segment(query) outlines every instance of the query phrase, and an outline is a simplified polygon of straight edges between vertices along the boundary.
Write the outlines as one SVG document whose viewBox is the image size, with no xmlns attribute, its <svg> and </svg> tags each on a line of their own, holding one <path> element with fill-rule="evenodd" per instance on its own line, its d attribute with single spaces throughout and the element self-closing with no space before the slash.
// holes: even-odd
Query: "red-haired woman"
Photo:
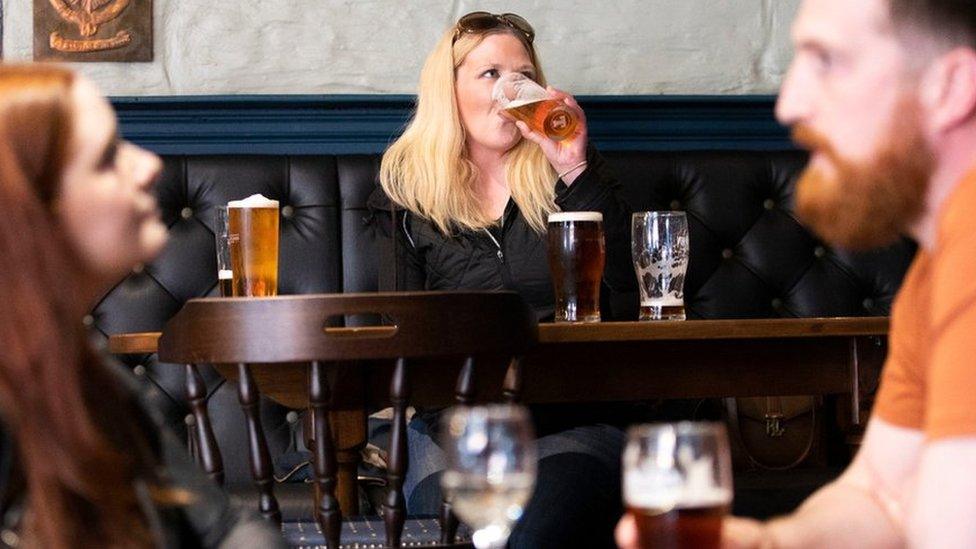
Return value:
<svg viewBox="0 0 976 549">
<path fill-rule="evenodd" d="M 231 511 L 226 496 L 187 461 L 176 437 L 160 428 L 134 377 L 92 351 L 81 319 L 97 297 L 136 264 L 151 259 L 166 242 L 166 227 L 161 223 L 151 189 L 161 167 L 158 157 L 119 139 L 113 109 L 90 82 L 64 69 L 42 65 L 0 66 L 0 379 L 0 547 L 281 547 L 279 535 L 259 521 L 245 519 Z"/>
</svg>

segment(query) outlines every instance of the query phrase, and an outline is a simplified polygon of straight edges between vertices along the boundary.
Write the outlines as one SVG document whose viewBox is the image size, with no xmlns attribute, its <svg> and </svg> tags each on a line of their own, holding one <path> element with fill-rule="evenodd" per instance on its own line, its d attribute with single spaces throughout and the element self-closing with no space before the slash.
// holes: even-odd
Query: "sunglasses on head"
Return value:
<svg viewBox="0 0 976 549">
<path fill-rule="evenodd" d="M 501 27 L 509 27 L 519 32 L 525 37 L 529 44 L 533 43 L 535 33 L 530 24 L 521 16 L 511 13 L 497 14 L 481 11 L 477 11 L 462 16 L 455 25 L 454 42 L 463 34 L 468 33 L 477 34 Z"/>
</svg>

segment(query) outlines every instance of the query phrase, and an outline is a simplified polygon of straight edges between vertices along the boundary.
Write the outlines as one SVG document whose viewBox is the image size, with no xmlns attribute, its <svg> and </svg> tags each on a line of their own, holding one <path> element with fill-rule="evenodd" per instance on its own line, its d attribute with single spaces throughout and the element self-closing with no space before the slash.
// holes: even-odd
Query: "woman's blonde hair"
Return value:
<svg viewBox="0 0 976 549">
<path fill-rule="evenodd" d="M 415 115 L 400 138 L 391 145 L 383 156 L 380 173 L 380 182 L 387 195 L 398 205 L 430 221 L 445 235 L 457 230 L 480 230 L 496 223 L 479 200 L 476 187 L 478 170 L 468 157 L 464 130 L 459 115 L 455 93 L 455 75 L 466 56 L 490 34 L 509 33 L 519 39 L 525 47 L 535 69 L 536 81 L 544 86 L 545 80 L 534 49 L 524 36 L 512 29 L 501 27 L 482 33 L 463 33 L 454 41 L 455 32 L 453 28 L 446 32 L 427 59 L 421 73 Z M 554 200 L 556 174 L 538 145 L 523 138 L 507 155 L 506 176 L 511 195 L 529 225 L 536 231 L 545 232 L 548 214 L 558 210 Z"/>
</svg>

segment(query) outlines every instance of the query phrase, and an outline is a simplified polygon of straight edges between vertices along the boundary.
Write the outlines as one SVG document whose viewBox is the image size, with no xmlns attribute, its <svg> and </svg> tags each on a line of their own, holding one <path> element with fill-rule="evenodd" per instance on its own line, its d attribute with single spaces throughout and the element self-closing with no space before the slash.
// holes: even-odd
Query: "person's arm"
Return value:
<svg viewBox="0 0 976 549">
<path fill-rule="evenodd" d="M 371 211 L 371 222 L 377 231 L 374 237 L 376 255 L 378 264 L 378 290 L 383 291 L 417 291 L 426 289 L 426 274 L 421 253 L 417 250 L 411 230 L 411 216 L 402 210 L 391 211 L 389 198 L 378 188 L 370 197 L 367 203 Z M 396 256 L 394 260 L 394 247 Z"/>
<path fill-rule="evenodd" d="M 900 547 L 904 546 L 905 506 L 910 497 L 924 435 L 919 431 L 896 426 L 874 417 L 870 422 L 863 446 L 853 462 L 840 478 L 815 493 L 793 514 L 773 521 L 765 525 L 760 547 L 790 548 L 837 547 Z"/>
<path fill-rule="evenodd" d="M 922 456 L 915 497 L 911 506 L 907 523 L 907 538 L 909 547 L 947 549 L 976 547 L 976 436 L 966 436 L 934 441 L 927 444 Z"/>
</svg>

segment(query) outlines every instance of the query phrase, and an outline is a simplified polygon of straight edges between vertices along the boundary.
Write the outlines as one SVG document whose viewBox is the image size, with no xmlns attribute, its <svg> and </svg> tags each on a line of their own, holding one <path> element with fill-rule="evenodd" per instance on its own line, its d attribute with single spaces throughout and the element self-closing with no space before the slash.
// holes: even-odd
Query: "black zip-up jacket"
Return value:
<svg viewBox="0 0 976 549">
<path fill-rule="evenodd" d="M 554 294 L 549 272 L 546 237 L 530 227 L 514 202 L 510 200 L 499 225 L 480 231 L 457 231 L 452 235 L 445 235 L 427 220 L 400 209 L 396 209 L 395 232 L 391 212 L 391 204 L 382 189 L 376 189 L 367 202 L 380 235 L 376 238 L 380 263 L 379 284 L 381 290 L 513 290 L 519 292 L 541 319 L 551 318 L 554 310 Z M 625 294 L 635 292 L 636 282 L 630 252 L 630 209 L 619 195 L 619 185 L 602 157 L 591 149 L 588 154 L 588 166 L 568 188 L 561 180 L 556 182 L 556 202 L 562 211 L 600 211 L 603 215 L 607 258 L 601 295 L 603 318 L 608 319 L 614 316 L 608 309 L 610 294 Z M 393 232 L 396 236 L 396 260 L 393 259 Z"/>
</svg>

